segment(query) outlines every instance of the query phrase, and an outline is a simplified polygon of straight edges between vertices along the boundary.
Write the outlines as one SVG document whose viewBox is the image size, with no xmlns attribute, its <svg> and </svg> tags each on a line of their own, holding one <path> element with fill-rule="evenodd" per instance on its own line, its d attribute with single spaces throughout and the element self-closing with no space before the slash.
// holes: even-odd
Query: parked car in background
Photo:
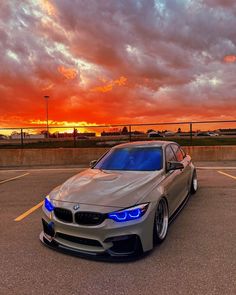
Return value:
<svg viewBox="0 0 236 295">
<path fill-rule="evenodd" d="M 167 137 L 171 137 L 176 135 L 176 132 L 171 131 L 167 131 L 163 134 Z"/>
<path fill-rule="evenodd" d="M 153 131 L 148 133 L 148 138 L 162 137 L 164 136 L 162 135 L 158 132 Z"/>
<path fill-rule="evenodd" d="M 207 132 L 200 132 L 195 135 L 197 136 L 209 136 L 211 135 Z"/>
<path fill-rule="evenodd" d="M 7 136 L 0 134 L 0 140 L 4 140 L 7 139 Z"/>
<path fill-rule="evenodd" d="M 122 144 L 114 147 L 99 159 L 92 162 L 90 168 L 74 176 L 61 185 L 57 187 L 45 198 L 42 218 L 43 230 L 40 235 L 41 241 L 46 245 L 58 250 L 79 255 L 124 257 L 136 255 L 151 250 L 155 244 L 161 244 L 167 236 L 169 223 L 183 207 L 191 193 L 196 193 L 198 186 L 196 170 L 191 159 L 176 142 L 164 141 L 145 141 Z"/>
<path fill-rule="evenodd" d="M 212 137 L 216 136 L 219 136 L 219 133 L 215 132 L 208 132 L 210 136 L 214 136 Z"/>
<path fill-rule="evenodd" d="M 218 133 L 209 131 L 210 132 L 200 132 L 195 135 L 198 136 L 213 136 L 211 137 L 215 136 L 219 136 L 219 134 Z"/>
</svg>

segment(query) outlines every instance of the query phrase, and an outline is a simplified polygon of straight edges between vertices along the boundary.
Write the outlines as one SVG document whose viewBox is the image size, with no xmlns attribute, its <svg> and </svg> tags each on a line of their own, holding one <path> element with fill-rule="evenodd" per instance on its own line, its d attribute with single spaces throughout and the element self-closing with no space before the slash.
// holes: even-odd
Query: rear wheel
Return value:
<svg viewBox="0 0 236 295">
<path fill-rule="evenodd" d="M 198 183 L 196 170 L 194 170 L 191 184 L 191 188 L 190 190 L 191 194 L 195 194 L 198 188 Z"/>
<path fill-rule="evenodd" d="M 168 229 L 169 219 L 169 215 L 167 201 L 163 198 L 162 197 L 158 204 L 155 215 L 154 226 L 154 234 L 153 232 L 154 238 L 154 243 L 159 244 L 163 242 L 167 235 Z"/>
</svg>

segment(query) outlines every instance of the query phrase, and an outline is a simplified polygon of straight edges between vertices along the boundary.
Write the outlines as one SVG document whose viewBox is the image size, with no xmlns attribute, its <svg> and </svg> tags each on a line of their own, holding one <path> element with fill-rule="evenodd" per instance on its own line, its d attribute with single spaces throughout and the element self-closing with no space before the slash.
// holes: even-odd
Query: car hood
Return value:
<svg viewBox="0 0 236 295">
<path fill-rule="evenodd" d="M 55 201 L 59 201 L 84 204 L 100 206 L 123 208 L 131 206 L 137 203 L 148 195 L 147 194 L 153 190 L 163 177 L 161 171 L 148 172 L 136 171 L 102 171 L 98 169 L 88 169 L 78 174 L 69 179 L 63 184 L 50 193 L 50 198 Z"/>
</svg>

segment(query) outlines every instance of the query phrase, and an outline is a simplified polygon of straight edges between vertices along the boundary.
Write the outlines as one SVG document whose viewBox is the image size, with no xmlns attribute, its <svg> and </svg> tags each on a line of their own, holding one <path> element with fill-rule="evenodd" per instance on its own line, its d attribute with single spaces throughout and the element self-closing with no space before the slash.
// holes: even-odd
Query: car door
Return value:
<svg viewBox="0 0 236 295">
<path fill-rule="evenodd" d="M 191 168 L 190 166 L 191 158 L 185 154 L 179 145 L 175 144 L 171 144 L 171 147 L 176 157 L 177 161 L 182 163 L 185 169 L 179 170 L 179 180 L 178 178 L 179 188 L 180 194 L 179 195 L 178 204 L 180 205 L 189 193 L 189 182 L 191 175 Z"/>
<path fill-rule="evenodd" d="M 172 215 L 179 205 L 179 203 L 182 197 L 183 189 L 184 184 L 183 183 L 182 171 L 180 170 L 172 170 L 170 171 L 166 171 L 165 179 L 163 183 L 165 194 L 168 200 L 169 212 L 170 215 Z M 165 151 L 165 167 L 167 164 L 167 162 L 172 161 L 177 161 L 177 160 L 176 156 L 171 146 L 171 144 L 170 144 L 166 146 Z"/>
</svg>

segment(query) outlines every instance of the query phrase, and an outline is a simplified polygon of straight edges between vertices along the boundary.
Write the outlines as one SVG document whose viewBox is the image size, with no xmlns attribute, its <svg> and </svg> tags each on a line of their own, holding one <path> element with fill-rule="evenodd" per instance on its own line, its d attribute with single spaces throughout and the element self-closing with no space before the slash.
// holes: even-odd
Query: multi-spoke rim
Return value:
<svg viewBox="0 0 236 295">
<path fill-rule="evenodd" d="M 197 191 L 198 185 L 198 181 L 196 175 L 195 175 L 193 179 L 193 187 L 194 191 Z"/>
<path fill-rule="evenodd" d="M 167 232 L 168 226 L 168 209 L 166 201 L 163 199 L 161 199 L 158 205 L 156 215 L 156 230 L 158 238 L 162 240 L 163 239 L 165 238 Z"/>
</svg>

